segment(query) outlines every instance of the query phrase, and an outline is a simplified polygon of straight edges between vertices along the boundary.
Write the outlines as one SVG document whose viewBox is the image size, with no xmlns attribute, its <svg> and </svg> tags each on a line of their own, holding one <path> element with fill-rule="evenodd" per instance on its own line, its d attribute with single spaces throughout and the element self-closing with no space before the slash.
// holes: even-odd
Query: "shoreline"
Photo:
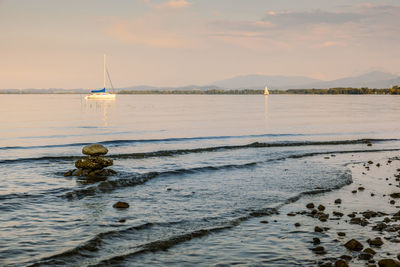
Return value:
<svg viewBox="0 0 400 267">
<path fill-rule="evenodd" d="M 312 254 L 315 260 L 314 264 L 318 266 L 357 266 L 361 265 L 376 266 L 392 266 L 399 265 L 382 265 L 381 260 L 388 260 L 393 264 L 399 264 L 400 256 L 400 211 L 400 199 L 391 197 L 390 194 L 400 192 L 400 158 L 391 156 L 387 157 L 387 153 L 366 154 L 361 161 L 349 163 L 347 167 L 351 170 L 353 182 L 337 190 L 312 196 L 307 196 L 285 206 L 280 209 L 281 214 L 276 218 L 271 218 L 273 222 L 283 222 L 287 226 L 300 231 L 307 231 L 309 235 L 309 243 L 305 245 Z M 347 243 L 351 240 L 356 240 L 362 244 L 362 248 L 352 247 Z"/>
</svg>

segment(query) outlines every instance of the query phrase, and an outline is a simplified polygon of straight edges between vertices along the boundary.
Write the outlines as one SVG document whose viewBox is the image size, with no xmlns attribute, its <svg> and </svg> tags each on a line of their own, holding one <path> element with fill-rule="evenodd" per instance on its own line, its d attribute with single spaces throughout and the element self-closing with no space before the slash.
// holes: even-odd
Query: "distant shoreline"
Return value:
<svg viewBox="0 0 400 267">
<path fill-rule="evenodd" d="M 393 86 L 395 87 L 384 89 L 356 88 L 340 88 L 318 89 L 299 89 L 277 90 L 270 90 L 269 94 L 301 94 L 324 95 L 400 95 L 400 88 L 397 86 Z M 251 89 L 230 90 L 220 89 L 211 89 L 209 90 L 121 90 L 114 93 L 124 95 L 131 94 L 138 95 L 190 95 L 263 95 L 265 90 Z M 0 94 L 87 94 L 87 92 L 80 91 L 60 90 L 26 89 L 28 90 L 0 90 Z"/>
</svg>

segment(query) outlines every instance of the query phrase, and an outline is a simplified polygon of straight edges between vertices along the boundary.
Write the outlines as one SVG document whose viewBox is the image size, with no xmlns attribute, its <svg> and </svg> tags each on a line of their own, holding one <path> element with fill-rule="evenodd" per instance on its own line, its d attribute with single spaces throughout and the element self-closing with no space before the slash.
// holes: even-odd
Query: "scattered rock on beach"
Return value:
<svg viewBox="0 0 400 267">
<path fill-rule="evenodd" d="M 344 246 L 348 249 L 352 251 L 361 251 L 363 249 L 363 245 L 358 241 L 354 239 L 352 239 L 348 241 Z"/>
<path fill-rule="evenodd" d="M 313 237 L 313 244 L 316 245 L 321 243 L 320 239 L 315 237 L 314 239 Z"/>
<path fill-rule="evenodd" d="M 342 202 L 343 201 L 339 198 L 340 199 L 337 199 L 333 202 L 336 204 L 341 204 Z"/>
<path fill-rule="evenodd" d="M 370 246 L 372 246 L 379 247 L 383 245 L 383 242 L 381 238 L 379 237 L 377 237 L 373 239 L 368 239 L 367 241 Z"/>
<path fill-rule="evenodd" d="M 342 236 L 346 236 L 346 233 L 342 232 L 337 232 L 338 235 L 344 237 Z"/>
<path fill-rule="evenodd" d="M 323 232 L 323 228 L 319 227 L 320 226 L 315 226 L 314 231 L 317 232 Z"/>
<path fill-rule="evenodd" d="M 400 262 L 396 260 L 390 259 L 383 259 L 378 261 L 378 265 L 381 267 L 400 267 Z"/>
<path fill-rule="evenodd" d="M 309 203 L 305 206 L 307 207 L 305 208 L 312 209 L 315 207 L 313 203 Z"/>
<path fill-rule="evenodd" d="M 324 207 L 321 203 L 318 207 L 319 212 L 320 211 L 324 211 L 325 209 L 325 205 Z"/>
<path fill-rule="evenodd" d="M 348 266 L 347 262 L 343 259 L 338 260 L 336 261 L 334 266 L 337 267 L 348 267 Z"/>
<path fill-rule="evenodd" d="M 400 192 L 398 192 L 390 194 L 390 197 L 395 198 L 400 198 Z"/>
<path fill-rule="evenodd" d="M 365 248 L 363 252 L 368 253 L 372 255 L 375 255 L 377 253 L 371 248 L 366 248 L 366 250 Z"/>
</svg>

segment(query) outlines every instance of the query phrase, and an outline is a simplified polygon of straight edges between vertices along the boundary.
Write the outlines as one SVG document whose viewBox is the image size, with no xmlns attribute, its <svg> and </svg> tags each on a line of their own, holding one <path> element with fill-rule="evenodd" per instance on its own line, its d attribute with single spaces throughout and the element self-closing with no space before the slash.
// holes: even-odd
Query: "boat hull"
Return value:
<svg viewBox="0 0 400 267">
<path fill-rule="evenodd" d="M 90 100 L 113 100 L 117 97 L 116 96 L 115 94 L 103 93 L 94 93 L 86 96 L 85 99 Z"/>
</svg>

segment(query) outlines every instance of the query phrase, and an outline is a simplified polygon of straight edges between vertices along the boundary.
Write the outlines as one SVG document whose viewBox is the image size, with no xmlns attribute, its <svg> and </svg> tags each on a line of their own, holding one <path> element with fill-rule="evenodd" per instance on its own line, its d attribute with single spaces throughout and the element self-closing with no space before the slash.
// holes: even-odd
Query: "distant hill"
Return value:
<svg viewBox="0 0 400 267">
<path fill-rule="evenodd" d="M 377 88 L 388 88 L 394 85 L 398 85 L 400 81 L 400 77 L 396 75 L 385 72 L 375 71 L 360 75 L 351 77 L 347 77 L 339 79 L 328 81 L 323 81 L 307 84 L 305 88 L 313 88 L 320 89 L 324 88 L 345 87 L 351 87 L 358 88 L 362 87 Z M 299 88 L 305 85 L 301 85 L 292 88 L 295 89 Z"/>
<path fill-rule="evenodd" d="M 285 76 L 255 75 L 242 75 L 231 78 L 214 82 L 212 84 L 224 89 L 262 89 L 266 86 L 276 89 L 285 89 L 292 88 L 300 86 L 300 87 L 317 82 L 321 82 L 320 80 L 314 79 L 308 77 L 298 76 Z"/>
<path fill-rule="evenodd" d="M 203 91 L 210 90 L 238 90 L 245 89 L 258 90 L 262 89 L 266 86 L 272 90 L 303 89 L 324 89 L 340 87 L 348 87 L 359 88 L 363 87 L 374 88 L 390 88 L 396 85 L 400 85 L 400 76 L 391 73 L 378 71 L 375 71 L 356 76 L 352 76 L 329 81 L 324 81 L 302 76 L 245 75 L 236 76 L 231 78 L 214 82 L 212 85 L 190 85 L 178 87 L 158 87 L 145 85 L 120 88 L 116 88 L 114 92 L 127 91 L 182 91 L 199 90 Z M 89 92 L 89 89 L 66 89 L 51 88 L 47 89 L 1 89 L 0 93 L 76 93 L 85 94 Z"/>
</svg>

